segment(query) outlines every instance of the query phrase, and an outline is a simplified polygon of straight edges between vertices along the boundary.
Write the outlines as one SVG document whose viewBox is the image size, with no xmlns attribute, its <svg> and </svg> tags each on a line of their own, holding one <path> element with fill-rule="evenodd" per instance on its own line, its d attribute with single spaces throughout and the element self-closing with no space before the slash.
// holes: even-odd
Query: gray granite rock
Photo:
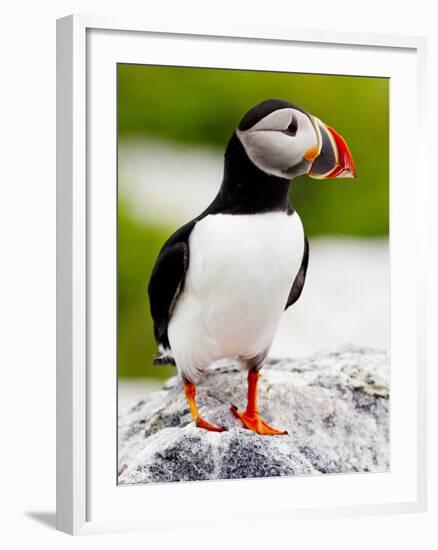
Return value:
<svg viewBox="0 0 438 550">
<path fill-rule="evenodd" d="M 360 348 L 344 348 L 337 351 L 323 352 L 305 359 L 268 360 L 260 373 L 259 392 L 259 408 L 264 419 L 278 429 L 285 429 L 290 433 L 280 436 L 261 436 L 245 429 L 229 410 L 229 402 L 243 409 L 246 403 L 246 373 L 241 371 L 236 363 L 230 362 L 211 366 L 198 386 L 197 401 L 204 417 L 209 421 L 228 428 L 226 432 L 216 433 L 197 428 L 192 422 L 179 377 L 170 378 L 160 390 L 149 394 L 119 416 L 119 484 L 126 485 L 139 483 L 304 475 L 328 473 L 381 472 L 389 469 L 389 365 L 386 353 Z"/>
</svg>

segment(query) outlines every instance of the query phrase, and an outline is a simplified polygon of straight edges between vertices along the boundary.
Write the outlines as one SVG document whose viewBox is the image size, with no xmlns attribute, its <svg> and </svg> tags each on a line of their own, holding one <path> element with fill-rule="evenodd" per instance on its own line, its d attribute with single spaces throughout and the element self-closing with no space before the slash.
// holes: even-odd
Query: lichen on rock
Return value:
<svg viewBox="0 0 438 550">
<path fill-rule="evenodd" d="M 260 372 L 259 393 L 259 407 L 263 418 L 277 428 L 287 430 L 289 435 L 263 436 L 244 429 L 228 408 L 231 402 L 243 409 L 246 403 L 246 377 L 235 361 L 210 366 L 197 389 L 198 405 L 204 417 L 217 425 L 224 425 L 228 431 L 216 433 L 197 428 L 192 421 L 179 378 L 171 377 L 159 391 L 151 393 L 119 416 L 118 460 L 119 464 L 119 484 L 126 485 L 155 482 L 184 481 L 363 472 L 381 472 L 389 469 L 389 366 L 386 352 L 351 347 L 333 351 L 323 352 L 304 359 L 268 360 Z"/>
</svg>

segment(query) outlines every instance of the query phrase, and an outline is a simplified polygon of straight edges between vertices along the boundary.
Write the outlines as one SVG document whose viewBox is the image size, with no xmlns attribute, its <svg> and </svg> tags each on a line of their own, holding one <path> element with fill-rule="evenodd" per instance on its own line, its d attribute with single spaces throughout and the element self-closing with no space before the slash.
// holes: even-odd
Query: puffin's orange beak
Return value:
<svg viewBox="0 0 438 550">
<path fill-rule="evenodd" d="M 315 148 L 306 152 L 305 158 L 312 161 L 308 175 L 316 179 L 339 178 L 355 178 L 357 174 L 353 159 L 346 142 L 334 129 L 324 124 L 314 116 L 313 120 L 319 139 L 319 150 L 314 150 Z"/>
</svg>

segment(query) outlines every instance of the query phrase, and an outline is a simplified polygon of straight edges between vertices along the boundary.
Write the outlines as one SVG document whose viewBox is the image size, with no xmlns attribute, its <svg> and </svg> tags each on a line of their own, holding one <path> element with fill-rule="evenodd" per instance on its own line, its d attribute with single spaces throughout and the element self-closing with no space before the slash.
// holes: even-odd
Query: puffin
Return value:
<svg viewBox="0 0 438 550">
<path fill-rule="evenodd" d="M 268 354 L 283 313 L 299 299 L 305 283 L 309 257 L 309 246 L 300 217 L 289 201 L 289 187 L 294 178 L 306 174 L 315 179 L 356 177 L 356 169 L 346 141 L 333 129 L 298 105 L 279 99 L 268 99 L 256 105 L 245 114 L 232 134 L 225 151 L 223 179 L 215 198 L 205 210 L 170 236 L 160 251 L 150 277 L 148 287 L 149 303 L 158 350 L 154 364 L 174 364 L 179 372 L 192 418 L 197 427 L 219 433 L 227 428 L 213 425 L 201 415 L 196 402 L 196 387 L 208 366 L 219 359 L 236 358 L 247 373 L 247 405 L 244 412 L 230 404 L 231 411 L 244 427 L 261 435 L 282 435 L 288 432 L 270 426 L 260 415 L 257 397 L 259 372 Z"/>
</svg>

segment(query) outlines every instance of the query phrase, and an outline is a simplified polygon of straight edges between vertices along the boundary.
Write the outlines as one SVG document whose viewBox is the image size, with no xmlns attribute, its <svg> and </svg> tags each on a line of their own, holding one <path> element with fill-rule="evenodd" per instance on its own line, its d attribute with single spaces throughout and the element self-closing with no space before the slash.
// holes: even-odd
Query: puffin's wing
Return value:
<svg viewBox="0 0 438 550">
<path fill-rule="evenodd" d="M 299 298 L 303 289 L 305 281 L 308 264 L 309 254 L 309 245 L 307 237 L 305 235 L 304 240 L 304 251 L 301 265 L 298 273 L 293 283 L 288 299 L 285 309 L 286 309 L 297 301 Z"/>
<path fill-rule="evenodd" d="M 154 334 L 157 342 L 162 352 L 170 349 L 167 331 L 169 321 L 179 295 L 182 290 L 185 276 L 189 262 L 189 251 L 188 238 L 195 223 L 191 222 L 177 231 L 165 244 L 160 252 L 152 272 L 148 286 L 148 291 L 151 315 L 154 323 Z M 156 363 L 168 362 L 168 357 L 162 358 L 158 357 Z"/>
</svg>

